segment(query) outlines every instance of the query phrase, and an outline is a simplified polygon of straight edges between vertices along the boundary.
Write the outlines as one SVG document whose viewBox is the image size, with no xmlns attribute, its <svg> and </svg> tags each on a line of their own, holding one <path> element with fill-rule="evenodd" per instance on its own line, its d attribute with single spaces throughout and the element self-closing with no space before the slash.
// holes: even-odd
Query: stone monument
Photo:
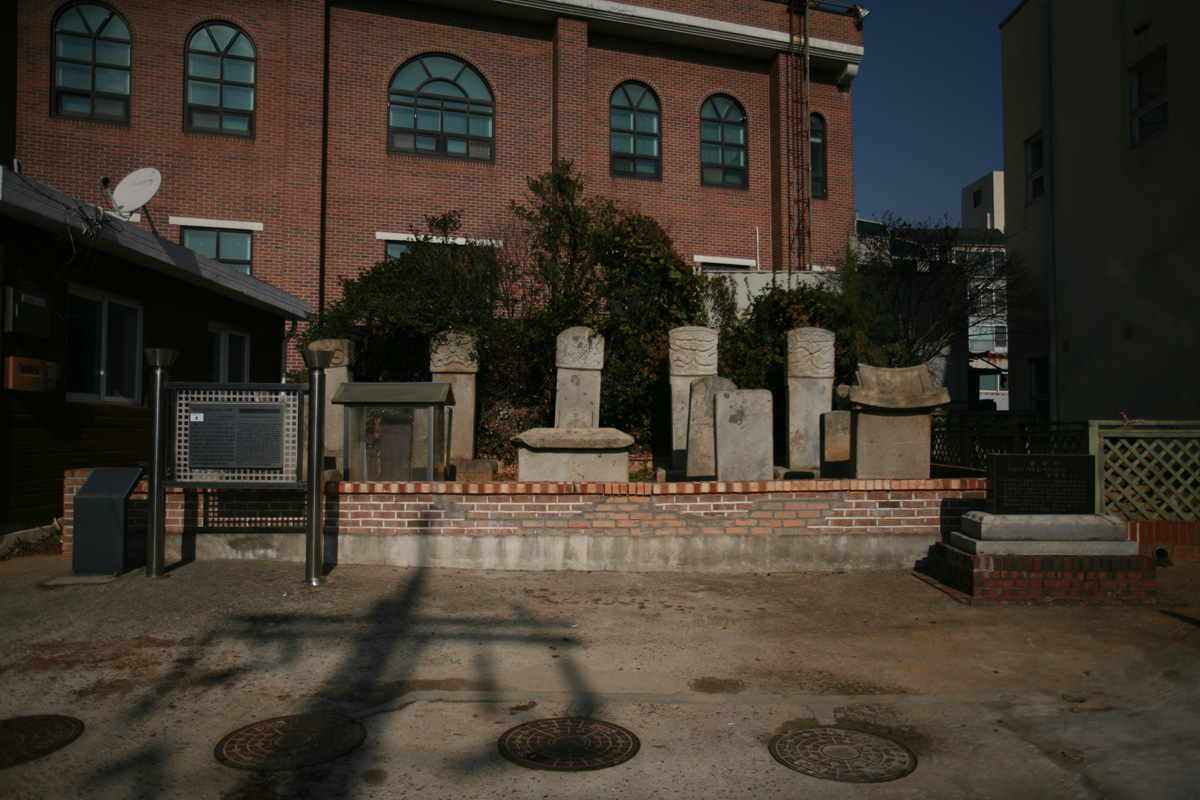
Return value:
<svg viewBox="0 0 1200 800">
<path fill-rule="evenodd" d="M 692 326 L 673 329 L 669 334 L 669 361 L 671 404 L 672 448 L 672 466 L 677 469 L 685 468 L 688 431 L 688 420 L 692 381 L 700 377 L 717 375 L 718 358 L 718 337 L 715 330 L 705 327 Z"/>
<path fill-rule="evenodd" d="M 714 397 L 714 418 L 716 477 L 718 481 L 750 481 L 771 480 L 774 476 L 773 451 L 773 405 L 771 393 L 767 390 L 719 391 Z"/>
<path fill-rule="evenodd" d="M 602 336 L 592 332 L 589 328 L 580 326 L 568 329 L 558 336 L 556 354 L 557 380 L 555 410 L 555 428 L 594 428 L 598 426 L 601 379 L 601 373 L 604 361 L 604 340 Z"/>
<path fill-rule="evenodd" d="M 628 452 L 634 443 L 633 437 L 616 429 L 598 427 L 604 347 L 604 338 L 585 327 L 573 327 L 558 335 L 556 356 L 557 382 L 554 428 L 536 428 L 525 431 L 512 438 L 518 449 L 518 480 L 523 481 L 584 482 L 627 482 L 629 478 Z"/>
<path fill-rule="evenodd" d="M 849 407 L 851 414 L 852 475 L 861 479 L 925 479 L 930 478 L 931 411 L 949 401 L 948 389 L 933 386 L 928 369 L 924 366 L 901 368 L 874 367 L 859 363 L 857 372 L 858 385 L 837 387 L 836 396 L 840 404 Z"/>
<path fill-rule="evenodd" d="M 430 343 L 430 369 L 432 383 L 451 383 L 455 402 L 451 422 L 449 449 L 450 463 L 466 462 L 474 458 L 474 438 L 476 415 L 476 374 L 479 368 L 479 359 L 476 338 L 467 333 L 452 331 L 443 331 L 433 336 Z"/>
<path fill-rule="evenodd" d="M 310 342 L 307 349 L 333 352 L 330 366 L 325 369 L 326 390 L 325 395 L 323 448 L 324 468 L 326 480 L 342 480 L 346 473 L 345 454 L 345 432 L 344 409 L 342 405 L 332 403 L 332 397 L 343 383 L 353 382 L 352 366 L 353 362 L 353 341 L 345 339 L 323 339 Z"/>
<path fill-rule="evenodd" d="M 736 385 L 728 379 L 717 376 L 707 376 L 693 380 L 690 389 L 691 393 L 687 425 L 686 476 L 690 478 L 708 478 L 716 475 L 714 414 L 715 397 L 718 393 L 738 391 Z"/>
<path fill-rule="evenodd" d="M 1126 539 L 1125 522 L 1116 516 L 1095 513 L 1096 457 L 1089 455 L 1005 454 L 989 456 L 988 511 L 969 511 L 963 515 L 960 531 L 947 532 L 933 550 L 935 574 L 942 583 L 981 602 L 999 602 L 998 597 L 1011 602 L 1144 602 L 1156 594 L 1154 560 L 1139 554 L 1139 542 Z"/>
<path fill-rule="evenodd" d="M 787 334 L 788 463 L 790 470 L 819 470 L 821 463 L 821 414 L 831 411 L 834 379 L 834 350 L 835 334 L 822 328 L 810 327 L 790 330 Z"/>
</svg>

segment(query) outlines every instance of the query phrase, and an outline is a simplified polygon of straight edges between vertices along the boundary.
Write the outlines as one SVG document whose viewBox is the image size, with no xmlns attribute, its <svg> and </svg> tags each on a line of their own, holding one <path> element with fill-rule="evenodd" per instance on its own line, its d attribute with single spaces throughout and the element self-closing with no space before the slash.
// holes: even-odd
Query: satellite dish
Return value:
<svg viewBox="0 0 1200 800">
<path fill-rule="evenodd" d="M 148 167 L 134 171 L 122 179 L 112 194 L 112 201 L 118 213 L 123 217 L 127 217 L 145 205 L 155 196 L 161 185 L 161 174 L 156 168 Z"/>
</svg>

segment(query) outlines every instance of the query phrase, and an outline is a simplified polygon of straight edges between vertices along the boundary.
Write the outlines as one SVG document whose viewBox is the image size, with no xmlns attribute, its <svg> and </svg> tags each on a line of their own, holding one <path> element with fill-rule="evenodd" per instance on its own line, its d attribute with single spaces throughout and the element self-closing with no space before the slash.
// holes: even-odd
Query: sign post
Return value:
<svg viewBox="0 0 1200 800">
<path fill-rule="evenodd" d="M 153 369 L 151 399 L 151 454 L 148 479 L 149 511 L 149 522 L 147 534 L 146 576 L 152 578 L 165 578 L 165 536 L 166 496 L 164 480 L 167 442 L 166 426 L 167 414 L 167 394 L 166 387 L 169 369 L 178 357 L 178 351 L 164 348 L 145 348 L 145 358 Z"/>
<path fill-rule="evenodd" d="M 307 503 L 306 582 L 314 586 L 322 585 L 325 581 L 323 574 L 324 477 L 323 473 L 324 459 L 324 422 L 325 368 L 329 366 L 334 355 L 332 351 L 316 350 L 305 350 L 303 354 L 304 363 L 309 368 L 309 401 L 307 451 Z"/>
</svg>

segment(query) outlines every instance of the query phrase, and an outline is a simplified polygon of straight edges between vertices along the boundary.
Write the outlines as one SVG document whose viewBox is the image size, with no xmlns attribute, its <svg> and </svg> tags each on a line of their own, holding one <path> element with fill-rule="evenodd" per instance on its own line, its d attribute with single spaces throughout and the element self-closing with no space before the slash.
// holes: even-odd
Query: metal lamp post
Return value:
<svg viewBox="0 0 1200 800">
<path fill-rule="evenodd" d="M 148 473 L 149 521 L 147 536 L 146 577 L 161 578 L 165 576 L 164 554 L 165 550 L 166 497 L 164 481 L 166 463 L 167 441 L 166 424 L 168 415 L 166 386 L 168 378 L 168 370 L 178 357 L 179 351 L 165 348 L 145 348 L 144 353 L 148 363 L 152 367 L 151 410 L 151 455 Z"/>
<path fill-rule="evenodd" d="M 306 583 L 315 586 L 322 585 L 325 581 L 323 574 L 324 472 L 324 424 L 325 370 L 331 363 L 335 353 L 325 350 L 307 350 L 302 353 L 304 362 L 309 371 L 309 403 L 307 449 L 307 521 L 306 544 Z"/>
</svg>

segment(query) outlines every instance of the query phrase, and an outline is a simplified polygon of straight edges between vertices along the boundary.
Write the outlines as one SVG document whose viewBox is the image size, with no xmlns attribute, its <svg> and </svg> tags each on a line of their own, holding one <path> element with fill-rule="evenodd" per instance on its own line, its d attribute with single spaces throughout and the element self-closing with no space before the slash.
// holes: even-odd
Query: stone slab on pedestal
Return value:
<svg viewBox="0 0 1200 800">
<path fill-rule="evenodd" d="M 687 425 L 686 478 L 712 477 L 716 474 L 714 416 L 714 403 L 717 392 L 737 391 L 736 385 L 730 380 L 717 376 L 708 376 L 693 380 L 690 389 L 690 399 Z"/>
<path fill-rule="evenodd" d="M 325 465 L 324 473 L 327 480 L 341 480 L 346 473 L 344 454 L 345 444 L 345 431 L 344 406 L 332 403 L 332 396 L 342 384 L 353 381 L 352 367 L 354 355 L 353 341 L 344 339 L 321 339 L 309 343 L 307 350 L 331 351 L 333 355 L 330 366 L 325 369 L 326 392 L 323 419 L 323 454 Z"/>
<path fill-rule="evenodd" d="M 542 428 L 525 431 L 512 439 L 518 450 L 518 481 L 570 482 L 629 482 L 629 462 L 628 451 L 635 441 L 632 436 L 613 428 L 572 429 L 568 428 Z"/>
<path fill-rule="evenodd" d="M 915 413 L 901 410 L 863 409 L 852 413 L 851 436 L 853 444 L 853 476 L 859 479 L 929 479 L 930 472 L 931 415 L 927 411 Z"/>
<path fill-rule="evenodd" d="M 471 460 L 474 456 L 474 439 L 476 416 L 476 374 L 480 368 L 476 338 L 463 332 L 445 331 L 433 336 L 430 343 L 430 369 L 433 383 L 451 383 L 455 403 L 450 428 L 449 457 L 452 462 Z"/>
<path fill-rule="evenodd" d="M 566 429 L 597 426 L 599 414 L 601 385 L 601 373 L 604 361 L 604 338 L 587 327 L 577 326 L 566 330 L 558 336 L 556 352 L 557 379 L 555 405 L 555 427 Z"/>
<path fill-rule="evenodd" d="M 675 469 L 686 468 L 686 452 L 688 444 L 688 420 L 692 381 L 698 378 L 716 375 L 718 359 L 718 335 L 714 329 L 698 326 L 675 328 L 669 332 L 669 360 L 671 403 L 672 449 L 672 464 Z"/>
<path fill-rule="evenodd" d="M 997 515 L 982 511 L 969 511 L 962 517 L 962 533 L 972 539 L 984 541 L 1022 541 L 1035 540 L 1061 542 L 1066 541 L 1125 541 L 1125 522 L 1112 515 L 1071 514 Z"/>
<path fill-rule="evenodd" d="M 788 468 L 795 470 L 817 470 L 821 463 L 821 419 L 823 414 L 831 410 L 834 374 L 834 334 L 826 329 L 811 327 L 787 331 Z"/>
<path fill-rule="evenodd" d="M 714 396 L 714 412 L 716 479 L 720 481 L 751 481 L 772 480 L 774 476 L 773 451 L 773 405 L 771 393 L 766 390 L 721 391 Z"/>
<path fill-rule="evenodd" d="M 952 532 L 946 535 L 945 541 L 950 546 L 974 555 L 1078 556 L 1138 556 L 1140 546 L 1135 541 L 1090 540 L 979 540 L 958 532 Z"/>
</svg>

